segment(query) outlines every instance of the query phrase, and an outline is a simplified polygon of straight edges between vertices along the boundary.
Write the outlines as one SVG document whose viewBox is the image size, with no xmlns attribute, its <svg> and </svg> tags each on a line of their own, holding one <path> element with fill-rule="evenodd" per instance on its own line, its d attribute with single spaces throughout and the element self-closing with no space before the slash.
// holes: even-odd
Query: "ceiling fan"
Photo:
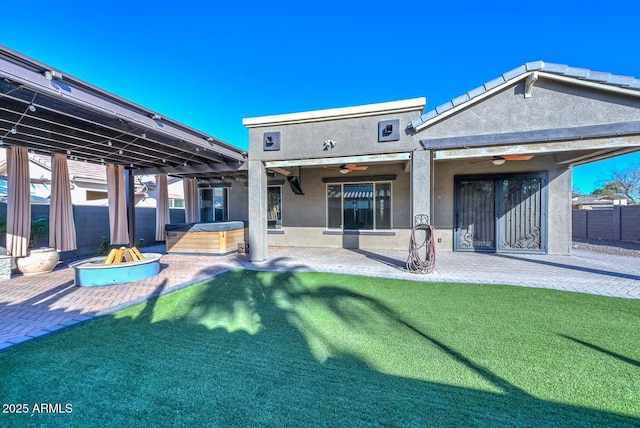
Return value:
<svg viewBox="0 0 640 428">
<path fill-rule="evenodd" d="M 368 166 L 358 166 L 354 163 L 348 163 L 350 164 L 346 164 L 340 165 L 340 173 L 342 174 L 346 174 L 353 171 L 363 171 L 368 169 Z"/>
<path fill-rule="evenodd" d="M 533 158 L 535 155 L 521 155 L 516 154 L 512 155 L 493 156 L 492 159 L 486 159 L 469 163 L 478 163 L 491 161 L 495 165 L 501 165 L 508 161 L 527 161 Z"/>
</svg>

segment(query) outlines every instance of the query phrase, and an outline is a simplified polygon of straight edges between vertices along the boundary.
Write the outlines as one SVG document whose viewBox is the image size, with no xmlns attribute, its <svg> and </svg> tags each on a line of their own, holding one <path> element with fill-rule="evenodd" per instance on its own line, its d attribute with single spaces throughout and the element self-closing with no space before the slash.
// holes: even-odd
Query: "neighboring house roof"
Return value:
<svg viewBox="0 0 640 428">
<path fill-rule="evenodd" d="M 591 209 L 596 207 L 605 208 L 611 208 L 618 205 L 627 205 L 627 200 L 625 199 L 604 197 L 591 196 L 583 195 L 579 195 L 572 198 L 572 205 L 581 209 Z"/>
<path fill-rule="evenodd" d="M 411 126 L 418 131 L 435 122 L 490 95 L 519 80 L 528 79 L 527 91 L 529 91 L 537 79 L 539 73 L 547 77 L 589 85 L 597 85 L 618 92 L 640 96 L 640 79 L 629 76 L 623 76 L 581 68 L 571 67 L 567 65 L 535 61 L 529 62 L 502 75 L 484 84 L 425 113 L 419 118 L 411 122 Z"/>
</svg>

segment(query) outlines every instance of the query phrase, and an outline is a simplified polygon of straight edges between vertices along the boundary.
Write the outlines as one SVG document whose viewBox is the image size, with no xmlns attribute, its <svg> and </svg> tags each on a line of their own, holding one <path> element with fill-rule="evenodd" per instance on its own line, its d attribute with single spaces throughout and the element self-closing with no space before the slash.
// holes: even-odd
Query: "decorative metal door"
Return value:
<svg viewBox="0 0 640 428">
<path fill-rule="evenodd" d="M 525 175 L 470 177 L 456 177 L 456 209 L 454 250 L 459 251 L 538 252 L 546 252 L 546 187 L 547 181 L 546 174 L 525 174 Z"/>
<path fill-rule="evenodd" d="M 499 181 L 501 197 L 498 201 L 500 214 L 498 221 L 498 249 L 503 250 L 543 250 L 542 221 L 543 213 L 542 209 L 543 201 L 542 195 L 543 181 L 542 177 L 532 177 L 530 178 L 506 178 Z"/>
<path fill-rule="evenodd" d="M 457 201 L 455 239 L 455 250 L 488 251 L 495 250 L 495 180 L 471 179 L 460 179 L 457 184 Z"/>
</svg>

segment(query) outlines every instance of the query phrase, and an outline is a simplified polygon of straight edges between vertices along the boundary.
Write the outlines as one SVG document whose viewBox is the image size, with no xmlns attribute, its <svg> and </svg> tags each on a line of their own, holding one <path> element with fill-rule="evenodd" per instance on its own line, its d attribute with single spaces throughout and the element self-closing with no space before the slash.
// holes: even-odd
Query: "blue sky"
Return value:
<svg viewBox="0 0 640 428">
<path fill-rule="evenodd" d="M 90 83 L 241 148 L 247 147 L 247 132 L 241 118 L 398 100 L 426 96 L 427 111 L 527 62 L 539 60 L 640 77 L 638 3 L 630 1 L 589 2 L 480 2 L 372 1 L 242 2 L 185 0 L 178 2 L 115 0 L 88 7 L 93 2 L 70 0 L 55 3 L 33 0 L 5 14 L 0 30 L 0 43 Z M 589 193 L 609 168 L 640 164 L 640 153 L 574 169 L 574 186 Z"/>
</svg>

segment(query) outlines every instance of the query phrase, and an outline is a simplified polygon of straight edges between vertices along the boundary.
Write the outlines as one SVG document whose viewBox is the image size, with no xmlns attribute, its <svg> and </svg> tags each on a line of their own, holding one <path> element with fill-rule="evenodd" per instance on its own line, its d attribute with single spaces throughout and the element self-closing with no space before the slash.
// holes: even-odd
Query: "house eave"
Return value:
<svg viewBox="0 0 640 428">
<path fill-rule="evenodd" d="M 410 112 L 421 112 L 424 108 L 426 104 L 426 97 L 420 97 L 411 99 L 381 103 L 328 109 L 294 113 L 248 118 L 243 119 L 242 123 L 245 127 L 250 128 L 305 123 L 353 118 Z"/>
</svg>

